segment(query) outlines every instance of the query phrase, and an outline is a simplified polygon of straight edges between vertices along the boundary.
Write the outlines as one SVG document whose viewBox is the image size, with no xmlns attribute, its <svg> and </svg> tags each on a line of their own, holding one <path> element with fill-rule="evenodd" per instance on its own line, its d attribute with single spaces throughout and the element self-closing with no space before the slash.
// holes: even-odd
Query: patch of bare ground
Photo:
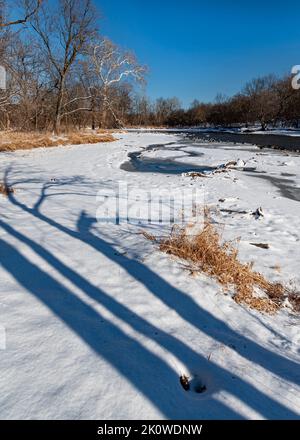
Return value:
<svg viewBox="0 0 300 440">
<path fill-rule="evenodd" d="M 277 312 L 284 304 L 288 300 L 294 311 L 300 312 L 300 296 L 298 292 L 291 291 L 280 283 L 273 283 L 269 281 L 260 273 L 253 270 L 253 263 L 241 263 L 238 258 L 237 242 L 232 241 L 228 242 L 223 241 L 220 234 L 210 221 L 206 219 L 203 229 L 193 235 L 188 233 L 187 228 L 173 227 L 172 231 L 169 237 L 159 239 L 148 233 L 143 234 L 148 239 L 157 242 L 161 251 L 187 261 L 191 266 L 191 273 L 202 272 L 218 281 L 221 285 L 225 292 L 232 288 L 234 292 L 233 298 L 237 303 L 244 304 L 261 312 L 273 314 Z"/>
<path fill-rule="evenodd" d="M 54 134 L 33 132 L 21 132 L 8 131 L 4 132 L 0 132 L 0 152 L 22 150 L 26 150 L 43 147 L 54 147 L 70 145 L 95 144 L 105 142 L 112 142 L 116 140 L 112 134 L 108 132 L 95 133 L 73 132 L 64 134 L 60 136 L 54 136 Z"/>
</svg>

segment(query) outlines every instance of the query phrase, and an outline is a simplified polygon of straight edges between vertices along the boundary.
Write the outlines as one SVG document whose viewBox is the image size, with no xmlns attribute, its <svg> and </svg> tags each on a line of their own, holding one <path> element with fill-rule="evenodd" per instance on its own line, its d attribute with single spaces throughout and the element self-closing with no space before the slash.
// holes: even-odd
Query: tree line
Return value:
<svg viewBox="0 0 300 440">
<path fill-rule="evenodd" d="M 51 130 L 58 132 L 66 128 L 103 128 L 133 126 L 167 126 L 172 127 L 195 126 L 227 126 L 260 124 L 263 131 L 269 126 L 289 126 L 300 127 L 300 90 L 293 89 L 291 77 L 278 78 L 272 75 L 254 79 L 246 84 L 240 92 L 229 98 L 218 95 L 214 102 L 208 103 L 195 100 L 188 109 L 183 109 L 178 98 L 160 98 L 153 102 L 141 93 L 147 74 L 147 67 L 140 64 L 133 52 L 125 50 L 100 33 L 101 18 L 92 0 L 19 0 L 21 5 L 18 9 L 12 8 L 12 0 L 0 0 L 0 65 L 5 67 L 7 74 L 7 86 L 5 90 L 0 90 L 0 129 L 39 130 Z M 14 10 L 17 17 L 9 17 L 9 10 Z"/>
<path fill-rule="evenodd" d="M 248 82 L 239 93 L 230 98 L 218 95 L 213 103 L 205 103 L 195 100 L 188 109 L 181 108 L 180 102 L 177 98 L 165 99 L 161 98 L 153 103 L 145 97 L 138 97 L 134 103 L 130 121 L 133 125 L 147 125 L 177 127 L 210 126 L 243 126 L 247 127 L 259 123 L 262 130 L 266 130 L 267 126 L 276 127 L 295 127 L 300 128 L 300 90 L 295 90 L 292 86 L 292 77 L 277 78 L 273 74 L 262 77 L 256 78 Z"/>
</svg>

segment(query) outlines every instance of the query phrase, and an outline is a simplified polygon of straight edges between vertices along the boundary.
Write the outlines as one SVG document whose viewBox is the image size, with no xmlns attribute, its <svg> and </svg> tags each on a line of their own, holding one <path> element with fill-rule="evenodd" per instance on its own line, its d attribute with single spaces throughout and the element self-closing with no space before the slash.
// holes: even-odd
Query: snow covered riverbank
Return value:
<svg viewBox="0 0 300 440">
<path fill-rule="evenodd" d="M 98 191 L 111 191 L 119 181 L 126 181 L 136 188 L 149 189 L 171 187 L 174 192 L 183 188 L 201 188 L 207 205 L 217 212 L 213 219 L 223 226 L 225 239 L 241 237 L 239 247 L 241 261 L 255 261 L 254 267 L 273 281 L 293 282 L 299 287 L 300 157 L 295 154 L 261 151 L 255 147 L 187 142 L 176 134 L 117 134 L 119 141 L 112 143 L 1 154 L 1 174 L 16 192 L 0 199 L 0 326 L 3 343 L 0 352 L 0 418 L 7 418 L 133 419 L 188 418 L 204 419 L 213 418 L 300 418 L 300 354 L 299 317 L 285 308 L 273 317 L 242 307 L 223 294 L 215 281 L 202 276 L 192 277 L 180 262 L 161 253 L 139 233 L 145 229 L 158 234 L 160 227 L 149 227 L 123 223 L 116 225 L 97 222 L 96 216 L 99 206 Z M 245 162 L 245 170 L 237 169 L 202 179 L 193 179 L 159 168 L 141 172 L 119 169 L 128 159 L 127 155 L 155 144 L 156 148 L 145 151 L 145 158 L 175 160 L 183 164 L 213 167 L 237 159 Z M 185 392 L 178 379 L 183 374 L 191 378 L 194 384 L 207 387 L 205 393 Z M 251 212 L 261 206 L 265 216 L 256 221 Z M 255 248 L 251 242 L 267 242 L 271 249 Z M 244 215 L 234 211 L 250 211 Z"/>
</svg>

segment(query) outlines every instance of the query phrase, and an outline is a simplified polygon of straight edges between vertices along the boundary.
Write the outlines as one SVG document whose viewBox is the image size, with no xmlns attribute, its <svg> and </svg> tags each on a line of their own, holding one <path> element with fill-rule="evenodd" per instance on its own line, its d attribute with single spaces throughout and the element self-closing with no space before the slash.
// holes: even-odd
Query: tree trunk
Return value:
<svg viewBox="0 0 300 440">
<path fill-rule="evenodd" d="M 10 119 L 9 112 L 6 112 L 6 129 L 9 130 L 10 130 Z"/>
<path fill-rule="evenodd" d="M 95 115 L 95 106 L 94 97 L 92 96 L 91 104 L 92 120 L 92 130 L 95 130 L 96 126 Z"/>
<path fill-rule="evenodd" d="M 261 129 L 262 131 L 266 131 L 267 125 L 265 121 L 261 121 Z"/>
<path fill-rule="evenodd" d="M 59 134 L 61 122 L 61 112 L 63 96 L 64 86 L 64 78 L 62 78 L 59 85 L 58 94 L 57 98 L 56 107 L 53 125 L 53 131 L 57 134 Z"/>
</svg>

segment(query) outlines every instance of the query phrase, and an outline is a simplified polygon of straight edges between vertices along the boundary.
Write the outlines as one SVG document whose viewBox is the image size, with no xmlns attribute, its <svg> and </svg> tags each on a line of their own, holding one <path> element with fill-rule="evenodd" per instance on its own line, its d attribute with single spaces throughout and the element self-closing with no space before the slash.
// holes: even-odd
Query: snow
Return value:
<svg viewBox="0 0 300 440">
<path fill-rule="evenodd" d="M 0 343 L 0 406 L 2 419 L 255 419 L 300 418 L 299 316 L 284 308 L 276 316 L 269 316 L 236 304 L 229 295 L 224 295 L 215 281 L 202 275 L 192 277 L 181 262 L 162 253 L 140 233 L 143 229 L 156 234 L 169 231 L 171 226 L 98 223 L 95 215 L 99 209 L 99 191 L 112 191 L 120 181 L 128 181 L 132 187 L 146 190 L 170 188 L 175 192 L 188 188 L 197 188 L 204 192 L 205 201 L 214 211 L 214 220 L 223 230 L 225 239 L 240 237 L 239 251 L 242 261 L 254 261 L 254 266 L 270 279 L 299 285 L 300 155 L 278 152 L 264 152 L 253 147 L 222 144 L 185 143 L 181 136 L 173 134 L 123 133 L 115 143 L 22 151 L 1 154 L 1 174 L 16 191 L 8 198 L 0 197 L 0 329 L 5 329 L 6 348 Z M 128 172 L 119 168 L 129 154 L 155 144 L 158 149 L 145 152 L 145 158 L 163 158 L 197 165 L 218 166 L 232 160 L 245 162 L 245 170 L 233 169 L 209 178 L 192 179 L 179 174 Z M 205 385 L 207 390 L 202 394 L 183 391 L 179 379 L 183 373 L 196 384 Z M 265 216 L 257 221 L 251 213 L 261 206 Z M 250 242 L 268 242 L 270 250 L 253 247 Z M 167 148 L 170 142 L 182 147 L 179 152 Z M 228 213 L 226 209 L 246 211 L 250 214 Z M 190 152 L 204 153 L 198 157 L 189 157 Z M 262 173 L 247 171 L 248 166 Z"/>
</svg>

